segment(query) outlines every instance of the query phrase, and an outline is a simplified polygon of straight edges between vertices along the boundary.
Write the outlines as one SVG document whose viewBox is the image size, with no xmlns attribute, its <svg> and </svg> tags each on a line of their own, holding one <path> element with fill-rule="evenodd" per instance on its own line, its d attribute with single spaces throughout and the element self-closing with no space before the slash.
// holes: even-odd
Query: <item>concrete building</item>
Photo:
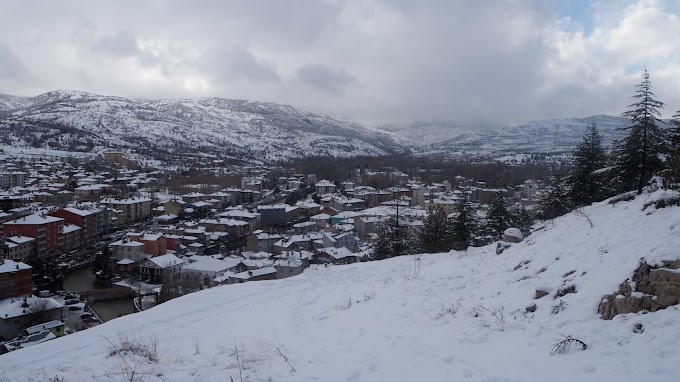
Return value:
<svg viewBox="0 0 680 382">
<path fill-rule="evenodd" d="M 33 284 L 32 279 L 32 267 L 20 261 L 6 260 L 0 260 L 0 299 L 15 297 L 17 298 L 31 296 Z"/>
<path fill-rule="evenodd" d="M 32 214 L 22 218 L 10 221 L 4 223 L 2 227 L 4 233 L 9 236 L 21 235 L 35 238 L 35 252 L 39 257 L 52 256 L 57 255 L 63 244 L 63 235 L 64 219 L 47 215 Z"/>
<path fill-rule="evenodd" d="M 10 172 L 0 172 L 0 189 L 10 189 L 14 187 L 23 187 L 25 184 L 26 177 L 28 174 L 24 172 L 20 171 L 12 171 Z"/>
<path fill-rule="evenodd" d="M 110 209 L 114 209 L 119 211 L 117 216 L 119 225 L 143 219 L 151 215 L 151 207 L 152 199 L 141 197 L 134 197 L 136 198 L 118 199 L 110 198 L 102 199 L 101 203 Z"/>
</svg>

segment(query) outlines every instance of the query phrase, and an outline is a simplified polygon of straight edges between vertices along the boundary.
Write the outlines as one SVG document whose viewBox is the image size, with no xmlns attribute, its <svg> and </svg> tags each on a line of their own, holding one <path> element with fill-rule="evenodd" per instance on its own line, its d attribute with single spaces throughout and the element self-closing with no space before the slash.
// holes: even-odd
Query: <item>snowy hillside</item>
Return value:
<svg viewBox="0 0 680 382">
<path fill-rule="evenodd" d="M 604 202 L 558 219 L 497 257 L 492 246 L 459 252 L 396 258 L 384 261 L 306 270 L 302 275 L 282 280 L 255 282 L 219 287 L 179 298 L 145 312 L 117 319 L 98 327 L 46 343 L 0 356 L 0 377 L 17 382 L 57 376 L 67 381 L 128 381 L 131 374 L 143 381 L 336 381 L 666 381 L 677 380 L 677 366 L 680 359 L 680 313 L 677 306 L 652 313 L 618 315 L 612 320 L 601 320 L 596 312 L 603 296 L 614 292 L 634 271 L 641 257 L 652 263 L 678 258 L 680 207 L 642 209 L 645 202 L 665 197 L 662 191 L 612 205 Z M 131 343 L 150 344 L 155 337 L 157 352 L 143 356 L 117 351 L 123 337 L 138 338 Z M 570 335 L 587 343 L 586 351 L 575 345 L 564 354 L 550 355 L 553 343 Z M 576 291 L 555 299 L 558 289 L 573 285 Z M 537 288 L 550 293 L 535 300 Z M 535 313 L 525 310 L 536 303 Z M 636 323 L 643 329 L 634 332 Z"/>
<path fill-rule="evenodd" d="M 216 98 L 177 100 L 138 101 L 124 98 L 72 91 L 54 91 L 20 101 L 12 97 L 2 97 L 6 109 L 0 116 L 3 143 L 21 146 L 43 147 L 75 151 L 95 151 L 110 147 L 122 147 L 159 155 L 181 152 L 200 152 L 224 157 L 267 162 L 282 159 L 321 155 L 342 157 L 366 155 L 372 156 L 405 151 L 391 134 L 367 128 L 347 120 L 305 112 L 290 106 L 270 103 Z"/>
<path fill-rule="evenodd" d="M 503 126 L 491 123 L 419 122 L 414 124 L 385 126 L 379 129 L 366 127 L 348 120 L 305 112 L 290 106 L 271 103 L 215 98 L 176 100 L 138 100 L 74 91 L 54 91 L 34 97 L 19 97 L 0 95 L 0 145 L 46 148 L 70 151 L 101 152 L 111 148 L 121 148 L 130 152 L 151 155 L 159 159 L 177 159 L 178 153 L 196 153 L 255 162 L 267 162 L 309 156 L 353 157 L 415 152 L 422 155 L 487 156 L 498 158 L 527 153 L 561 154 L 572 151 L 580 141 L 588 125 L 596 122 L 603 137 L 603 143 L 608 146 L 623 135 L 617 128 L 626 126 L 629 122 L 621 117 L 605 116 L 535 121 L 517 126 Z"/>
<path fill-rule="evenodd" d="M 0 94 L 0 112 L 1 112 L 8 109 L 12 109 L 17 107 L 25 101 L 25 98 L 15 96 Z"/>
<path fill-rule="evenodd" d="M 558 119 L 534 121 L 516 126 L 501 126 L 485 123 L 420 123 L 415 125 L 398 127 L 392 126 L 385 127 L 385 129 L 402 136 L 414 145 L 416 151 L 425 154 L 483 155 L 498 156 L 520 153 L 543 153 L 558 154 L 572 151 L 580 141 L 588 126 L 592 123 L 596 123 L 603 138 L 603 145 L 608 146 L 624 135 L 616 128 L 628 126 L 629 122 L 625 118 L 601 115 L 583 118 Z"/>
<path fill-rule="evenodd" d="M 482 133 L 486 131 L 501 128 L 501 125 L 489 123 L 472 123 L 445 121 L 423 122 L 422 121 L 411 124 L 381 126 L 381 129 L 391 132 L 406 139 L 411 144 L 422 149 L 426 149 L 435 147 L 446 141 L 454 141 L 460 138 L 471 134 Z"/>
</svg>

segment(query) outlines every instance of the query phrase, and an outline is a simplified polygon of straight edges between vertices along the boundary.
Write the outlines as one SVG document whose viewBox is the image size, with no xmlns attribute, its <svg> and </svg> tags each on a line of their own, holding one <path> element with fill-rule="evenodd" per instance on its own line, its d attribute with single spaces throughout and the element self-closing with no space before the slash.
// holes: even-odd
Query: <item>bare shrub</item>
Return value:
<svg viewBox="0 0 680 382">
<path fill-rule="evenodd" d="M 111 370 L 106 370 L 105 375 L 110 378 L 116 378 L 126 382 L 145 382 L 157 380 L 164 381 L 165 370 L 161 368 L 160 357 L 158 351 L 158 338 L 154 335 L 142 335 L 138 333 L 126 333 L 124 334 L 119 334 L 118 338 L 114 340 L 106 338 L 109 343 L 109 357 L 116 357 L 117 363 L 117 367 Z"/>
<path fill-rule="evenodd" d="M 371 292 L 367 294 L 364 294 L 364 302 L 366 302 L 374 298 L 376 294 L 376 292 Z"/>
<path fill-rule="evenodd" d="M 277 345 L 276 349 L 278 353 L 290 367 L 291 368 L 290 372 L 291 374 L 296 372 L 296 370 L 291 363 L 286 355 L 282 352 L 280 347 L 278 346 Z"/>
<path fill-rule="evenodd" d="M 460 303 L 455 303 L 457 304 L 442 305 L 437 313 L 432 319 L 436 321 L 441 319 L 445 317 L 446 316 L 451 316 L 455 315 L 460 308 L 461 308 Z"/>
<path fill-rule="evenodd" d="M 193 341 L 194 355 L 198 355 L 200 352 L 200 342 L 198 338 L 196 336 Z"/>
<path fill-rule="evenodd" d="M 422 260 L 420 255 L 416 255 L 411 259 L 409 260 L 407 268 L 402 265 L 402 275 L 405 281 L 408 281 L 412 279 L 418 279 L 421 271 L 422 265 Z"/>
<path fill-rule="evenodd" d="M 109 357 L 118 356 L 125 356 L 129 354 L 135 355 L 144 358 L 150 362 L 155 363 L 159 361 L 158 352 L 158 338 L 154 335 L 143 336 L 136 333 L 130 334 L 119 334 L 118 339 L 114 341 L 107 339 L 109 343 Z"/>
<path fill-rule="evenodd" d="M 551 356 L 557 354 L 561 354 L 565 353 L 570 349 L 572 345 L 576 345 L 580 346 L 583 351 L 587 349 L 586 343 L 579 339 L 577 339 L 571 336 L 564 336 L 564 338 L 558 341 L 554 344 L 550 353 Z"/>
<path fill-rule="evenodd" d="M 562 311 L 566 309 L 567 305 L 567 303 L 561 300 L 560 301 L 560 302 L 552 307 L 551 312 L 551 314 L 557 314 Z"/>
<path fill-rule="evenodd" d="M 479 304 L 479 308 L 487 312 L 494 318 L 497 329 L 504 332 L 506 321 L 505 323 L 504 311 L 504 307 L 502 306 L 499 308 L 488 308 Z"/>
<path fill-rule="evenodd" d="M 575 214 L 583 217 L 588 221 L 590 228 L 593 228 L 594 226 L 592 221 L 589 216 L 585 213 L 585 210 L 581 207 L 579 207 L 574 210 L 574 212 Z"/>
<path fill-rule="evenodd" d="M 337 304 L 335 307 L 335 309 L 340 310 L 347 310 L 351 308 L 352 304 L 352 300 L 350 297 L 346 302 L 342 302 Z"/>
</svg>

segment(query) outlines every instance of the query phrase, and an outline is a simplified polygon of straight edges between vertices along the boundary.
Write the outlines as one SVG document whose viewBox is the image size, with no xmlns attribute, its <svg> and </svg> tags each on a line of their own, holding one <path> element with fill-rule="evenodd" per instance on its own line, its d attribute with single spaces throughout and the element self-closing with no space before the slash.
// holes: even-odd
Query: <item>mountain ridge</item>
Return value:
<svg viewBox="0 0 680 382">
<path fill-rule="evenodd" d="M 244 160 L 268 162 L 308 156 L 372 156 L 408 152 L 393 134 L 363 127 L 359 124 L 345 119 L 307 112 L 288 105 L 265 102 L 219 98 L 140 100 L 76 91 L 58 90 L 23 99 L 19 102 L 6 102 L 0 118 L 0 128 L 6 129 L 5 144 L 42 145 L 51 148 L 66 146 L 74 151 L 100 150 L 106 147 L 124 147 L 135 150 L 174 153 L 200 150 L 208 154 L 230 156 Z"/>
<path fill-rule="evenodd" d="M 489 122 L 423 121 L 407 124 L 371 127 L 343 118 L 314 113 L 292 106 L 278 103 L 216 97 L 165 99 L 136 99 L 69 90 L 56 90 L 33 97 L 18 97 L 0 94 L 0 131 L 5 130 L 0 143 L 24 147 L 38 147 L 74 151 L 97 152 L 115 149 L 154 155 L 160 158 L 172 158 L 185 153 L 200 153 L 207 156 L 264 163 L 318 156 L 346 157 L 409 154 L 496 159 L 501 158 L 516 158 L 515 154 L 537 153 L 560 156 L 573 152 L 590 124 L 597 123 L 604 145 L 609 148 L 626 133 L 620 130 L 630 122 L 619 116 L 597 115 L 588 117 L 536 120 L 517 125 L 505 125 Z"/>
</svg>

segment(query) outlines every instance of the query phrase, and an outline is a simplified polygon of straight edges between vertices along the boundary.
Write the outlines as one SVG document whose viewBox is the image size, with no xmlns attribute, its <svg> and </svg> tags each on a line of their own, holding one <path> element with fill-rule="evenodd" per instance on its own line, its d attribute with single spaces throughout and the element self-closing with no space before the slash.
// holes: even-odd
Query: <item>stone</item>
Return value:
<svg viewBox="0 0 680 382">
<path fill-rule="evenodd" d="M 506 242 L 514 243 L 518 243 L 522 241 L 523 241 L 523 235 L 519 229 L 512 227 L 505 230 L 502 235 L 502 240 Z"/>
<path fill-rule="evenodd" d="M 542 290 L 537 289 L 536 291 L 535 289 L 535 299 L 539 299 L 549 294 L 550 293 Z"/>
<path fill-rule="evenodd" d="M 598 308 L 601 318 L 608 320 L 619 314 L 643 312 L 654 312 L 680 303 L 680 271 L 676 270 L 680 267 L 680 260 L 662 262 L 662 267 L 653 267 L 645 262 L 641 263 L 635 271 L 632 279 L 621 283 L 617 292 L 611 295 L 604 296 Z"/>
<path fill-rule="evenodd" d="M 535 303 L 530 305 L 525 308 L 527 312 L 532 312 L 532 313 L 536 311 L 537 307 L 537 306 Z"/>
</svg>

